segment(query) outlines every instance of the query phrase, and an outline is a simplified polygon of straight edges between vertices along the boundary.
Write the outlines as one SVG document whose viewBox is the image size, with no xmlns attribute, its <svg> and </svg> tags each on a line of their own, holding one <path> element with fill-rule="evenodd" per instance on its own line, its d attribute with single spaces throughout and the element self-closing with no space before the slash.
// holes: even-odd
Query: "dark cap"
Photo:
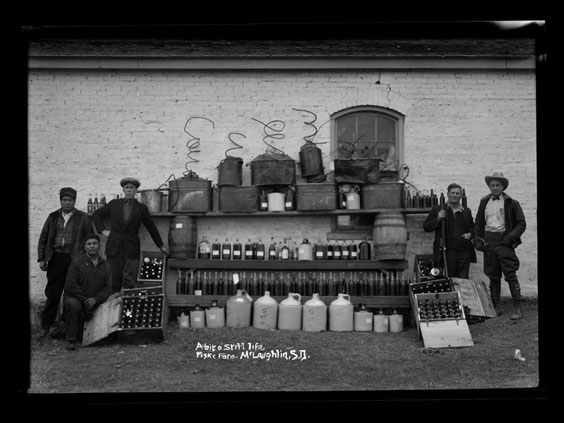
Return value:
<svg viewBox="0 0 564 423">
<path fill-rule="evenodd" d="M 74 199 L 76 200 L 77 192 L 76 190 L 70 187 L 65 187 L 60 190 L 60 198 L 62 201 L 63 196 L 70 196 Z"/>
<path fill-rule="evenodd" d="M 123 178 L 120 182 L 120 186 L 121 184 L 122 188 L 125 184 L 130 183 L 134 185 L 135 185 L 136 188 L 139 188 L 140 184 L 140 181 L 134 178 L 128 177 L 127 178 Z"/>
</svg>

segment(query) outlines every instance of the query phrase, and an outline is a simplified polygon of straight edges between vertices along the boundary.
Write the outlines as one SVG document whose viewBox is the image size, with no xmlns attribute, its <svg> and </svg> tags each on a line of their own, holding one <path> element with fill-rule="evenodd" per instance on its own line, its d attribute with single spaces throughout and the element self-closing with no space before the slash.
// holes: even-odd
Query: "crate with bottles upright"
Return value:
<svg viewBox="0 0 564 423">
<path fill-rule="evenodd" d="M 335 297 L 340 293 L 356 296 L 390 296 L 409 297 L 409 285 L 414 279 L 414 275 L 406 271 L 267 271 L 234 271 L 212 270 L 186 270 L 179 269 L 176 284 L 176 295 L 218 295 L 229 296 L 234 295 L 238 289 L 245 290 L 249 295 L 258 297 L 264 295 L 267 290 L 273 296 L 286 296 L 290 293 L 298 293 L 303 296 L 311 296 L 316 293 L 321 296 Z"/>
<path fill-rule="evenodd" d="M 290 237 L 277 240 L 272 236 L 268 245 L 263 242 L 262 238 L 254 239 L 248 238 L 244 244 L 237 237 L 233 243 L 227 238 L 221 242 L 218 237 L 211 243 L 205 234 L 197 245 L 197 258 L 203 260 L 232 260 L 303 261 L 326 260 L 355 260 L 368 261 L 372 259 L 372 246 L 365 237 L 361 242 L 353 240 L 332 240 L 325 242 L 319 239 L 313 244 L 306 237 L 299 244 Z"/>
</svg>

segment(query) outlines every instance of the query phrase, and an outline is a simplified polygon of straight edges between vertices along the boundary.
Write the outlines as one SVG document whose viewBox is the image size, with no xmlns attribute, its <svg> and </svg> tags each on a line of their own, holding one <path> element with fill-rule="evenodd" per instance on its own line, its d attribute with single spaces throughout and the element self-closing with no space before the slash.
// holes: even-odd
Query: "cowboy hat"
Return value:
<svg viewBox="0 0 564 423">
<path fill-rule="evenodd" d="M 501 172 L 493 172 L 493 174 L 485 177 L 485 181 L 488 186 L 492 180 L 496 180 L 500 182 L 502 185 L 504 191 L 508 186 L 509 182 L 507 178 L 505 178 Z"/>
</svg>

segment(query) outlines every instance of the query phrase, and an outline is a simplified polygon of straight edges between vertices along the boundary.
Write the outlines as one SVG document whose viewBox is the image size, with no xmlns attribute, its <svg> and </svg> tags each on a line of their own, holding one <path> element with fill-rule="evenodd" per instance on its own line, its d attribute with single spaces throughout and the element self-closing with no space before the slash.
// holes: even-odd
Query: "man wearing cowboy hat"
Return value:
<svg viewBox="0 0 564 423">
<path fill-rule="evenodd" d="M 475 220 L 475 248 L 484 252 L 484 273 L 489 277 L 491 298 L 497 314 L 501 314 L 500 304 L 501 282 L 502 273 L 509 286 L 514 306 L 514 311 L 510 318 L 515 321 L 522 317 L 520 305 L 521 294 L 519 282 L 516 273 L 519 267 L 519 260 L 514 250 L 521 242 L 521 236 L 526 228 L 526 220 L 519 202 L 513 199 L 505 192 L 509 182 L 500 172 L 495 172 L 491 175 L 485 177 L 485 181 L 490 190 L 490 194 L 481 199 Z"/>
<path fill-rule="evenodd" d="M 124 198 L 112 200 L 92 214 L 92 220 L 97 231 L 107 237 L 105 252 L 112 271 L 112 287 L 114 292 L 120 291 L 122 287 L 127 288 L 134 288 L 136 283 L 140 257 L 140 239 L 138 235 L 141 223 L 146 227 L 154 243 L 164 254 L 168 254 L 168 250 L 164 247 L 162 239 L 155 224 L 152 219 L 146 206 L 135 199 L 136 194 L 140 184 L 139 180 L 132 178 L 124 178 L 119 182 L 123 189 Z M 110 217 L 110 230 L 104 229 L 103 217 Z"/>
<path fill-rule="evenodd" d="M 63 187 L 59 193 L 61 208 L 49 214 L 40 234 L 38 244 L 38 261 L 41 270 L 47 272 L 47 284 L 45 288 L 46 302 L 41 315 L 41 323 L 43 331 L 42 338 L 49 336 L 51 325 L 55 322 L 64 288 L 65 281 L 71 261 L 83 253 L 83 244 L 86 236 L 91 230 L 91 224 L 89 216 L 85 213 L 75 208 L 77 191 L 70 187 Z"/>
</svg>

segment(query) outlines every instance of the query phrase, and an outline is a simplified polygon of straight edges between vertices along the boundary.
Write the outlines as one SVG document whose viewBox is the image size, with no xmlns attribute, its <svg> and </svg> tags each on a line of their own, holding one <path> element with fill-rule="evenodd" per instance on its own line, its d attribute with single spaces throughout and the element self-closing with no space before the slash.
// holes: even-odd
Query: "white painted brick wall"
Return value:
<svg viewBox="0 0 564 423">
<path fill-rule="evenodd" d="M 470 207 L 475 214 L 480 197 L 488 193 L 483 177 L 495 169 L 501 171 L 510 179 L 508 193 L 521 202 L 527 219 L 528 227 L 518 251 L 522 264 L 519 273 L 525 295 L 537 294 L 536 155 L 535 86 L 534 73 L 525 71 L 386 71 L 380 72 L 264 71 L 215 72 L 175 71 L 33 71 L 29 73 L 29 231 L 30 298 L 33 303 L 42 302 L 46 278 L 37 265 L 37 240 L 47 214 L 59 207 L 58 189 L 69 184 L 78 190 L 77 208 L 85 210 L 88 194 L 103 193 L 110 198 L 121 192 L 118 181 L 125 176 L 136 176 L 143 182 L 141 188 L 157 188 L 173 173 L 180 178 L 185 170 L 189 137 L 184 131 L 185 122 L 192 116 L 204 116 L 214 121 L 215 129 L 204 120 L 192 120 L 188 131 L 201 139 L 200 152 L 195 155 L 200 163 L 188 166 L 202 177 L 217 181 L 217 167 L 230 143 L 227 138 L 228 132 L 243 132 L 247 139 L 239 139 L 244 148 L 230 153 L 242 157 L 246 163 L 265 151 L 263 127 L 251 118 L 266 122 L 277 119 L 285 121 L 285 139 L 272 142 L 296 160 L 304 137 L 312 132 L 303 122 L 311 116 L 292 111 L 292 107 L 311 110 L 317 114 L 320 128 L 316 141 L 330 141 L 330 126 L 327 122 L 331 114 L 348 107 L 360 105 L 376 105 L 391 108 L 405 115 L 405 161 L 411 171 L 407 180 L 421 189 L 445 190 L 448 183 L 457 182 L 466 188 Z M 330 224 L 324 220 L 282 219 L 275 227 L 267 220 L 239 221 L 247 229 L 281 238 L 286 234 L 301 234 L 304 227 L 325 234 Z M 411 232 L 410 254 L 431 248 L 432 234 L 424 234 L 419 226 L 424 216 L 409 216 L 408 221 Z M 204 218 L 198 226 L 209 224 L 210 234 L 221 230 L 217 223 Z M 472 267 L 472 277 L 484 278 L 480 262 Z M 329 144 L 322 144 L 326 168 L 330 168 Z M 227 221 L 221 223 L 231 239 L 236 231 Z M 250 184 L 250 167 L 244 166 L 244 184 Z M 166 241 L 166 225 L 160 228 Z"/>
</svg>

